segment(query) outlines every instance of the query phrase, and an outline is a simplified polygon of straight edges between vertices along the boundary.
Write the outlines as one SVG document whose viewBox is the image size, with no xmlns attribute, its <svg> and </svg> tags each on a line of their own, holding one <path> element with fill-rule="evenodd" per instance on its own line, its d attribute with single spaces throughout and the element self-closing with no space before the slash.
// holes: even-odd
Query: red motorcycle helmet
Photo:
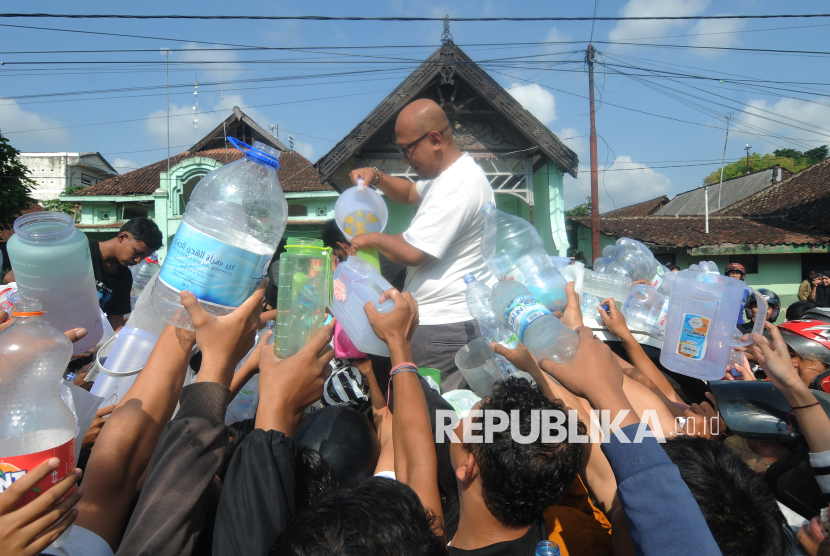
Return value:
<svg viewBox="0 0 830 556">
<path fill-rule="evenodd" d="M 788 321 L 777 326 L 785 343 L 803 359 L 814 361 L 820 361 L 829 367 L 824 372 L 815 377 L 809 386 L 812 389 L 830 392 L 830 323 L 819 320 L 803 320 L 799 321 Z"/>
<path fill-rule="evenodd" d="M 741 273 L 742 280 L 746 275 L 746 269 L 742 264 L 738 263 L 731 263 L 727 265 L 724 271 L 724 275 L 728 275 L 730 271 L 737 271 Z"/>
</svg>

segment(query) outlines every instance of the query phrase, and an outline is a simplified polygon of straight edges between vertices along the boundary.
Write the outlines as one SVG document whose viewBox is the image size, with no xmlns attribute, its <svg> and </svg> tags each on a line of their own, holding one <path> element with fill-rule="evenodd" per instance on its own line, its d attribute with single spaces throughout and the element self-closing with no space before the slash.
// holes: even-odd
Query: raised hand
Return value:
<svg viewBox="0 0 830 556">
<path fill-rule="evenodd" d="M 574 282 L 569 282 L 566 286 L 567 305 L 560 318 L 562 323 L 573 330 L 575 330 L 580 327 L 584 326 L 580 300 L 578 294 L 574 291 Z"/>
<path fill-rule="evenodd" d="M 392 289 L 383 293 L 379 301 L 382 303 L 388 299 L 394 299 L 395 307 L 390 313 L 379 313 L 372 302 L 368 302 L 363 308 L 373 330 L 380 340 L 389 345 L 393 343 L 408 342 L 418 325 L 419 316 L 417 303 L 410 293 L 401 293 L 396 290 Z"/>
<path fill-rule="evenodd" d="M 598 311 L 606 327 L 614 334 L 622 338 L 631 335 L 624 316 L 616 306 L 614 299 L 609 298 L 602 301 Z M 608 306 L 607 312 L 603 309 L 602 305 Z"/>
<path fill-rule="evenodd" d="M 74 507 L 83 495 L 82 489 L 78 488 L 72 494 L 61 500 L 75 485 L 81 476 L 81 469 L 76 469 L 23 508 L 14 509 L 22 497 L 41 480 L 53 472 L 60 463 L 59 459 L 53 457 L 36 467 L 13 483 L 0 494 L 0 545 L 4 556 L 27 556 L 39 554 L 54 541 L 74 522 L 79 512 Z"/>
<path fill-rule="evenodd" d="M 786 344 L 776 326 L 766 321 L 764 326 L 770 334 L 771 342 L 759 334 L 754 334 L 752 338 L 756 345 L 748 347 L 748 352 L 753 353 L 774 386 L 783 392 L 803 386 L 802 380 L 793 364 Z"/>
<path fill-rule="evenodd" d="M 83 438 L 82 443 L 82 449 L 91 449 L 95 443 L 104 425 L 105 425 L 107 416 L 110 415 L 116 406 L 114 405 L 110 405 L 98 410 L 90 428 Z"/>
<path fill-rule="evenodd" d="M 541 370 L 536 359 L 520 341 L 515 349 L 509 349 L 500 344 L 494 342 L 489 345 L 490 350 L 495 353 L 502 355 L 519 370 L 529 373 L 539 383 L 537 375 Z"/>
</svg>

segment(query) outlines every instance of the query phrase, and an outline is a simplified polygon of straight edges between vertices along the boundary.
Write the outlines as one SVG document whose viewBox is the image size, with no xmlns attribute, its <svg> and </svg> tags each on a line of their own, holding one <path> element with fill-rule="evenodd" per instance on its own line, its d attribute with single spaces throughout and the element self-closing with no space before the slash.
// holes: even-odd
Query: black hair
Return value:
<svg viewBox="0 0 830 556">
<path fill-rule="evenodd" d="M 142 217 L 136 217 L 126 222 L 121 228 L 119 232 L 127 232 L 131 234 L 136 241 L 143 242 L 154 251 L 159 249 L 163 244 L 163 236 L 157 225 L 153 221 L 148 218 Z"/>
<path fill-rule="evenodd" d="M 507 430 L 493 433 L 493 443 L 488 442 L 464 444 L 464 449 L 473 455 L 479 467 L 483 497 L 486 507 L 499 522 L 508 527 L 517 528 L 532 525 L 542 512 L 560 498 L 569 489 L 582 465 L 583 446 L 566 441 L 545 443 L 540 435 L 533 443 L 521 444 L 512 439 L 512 424 Z M 567 411 L 560 401 L 549 401 L 538 387 L 523 378 L 512 377 L 505 381 L 495 383 L 492 394 L 482 400 L 481 410 L 502 410 L 512 419 L 512 411 L 518 409 L 521 435 L 528 436 L 531 430 L 532 410 L 560 410 L 567 416 Z M 584 435 L 588 429 L 579 421 L 577 428 Z"/>
<path fill-rule="evenodd" d="M 679 436 L 668 439 L 663 445 L 664 450 L 679 470 L 681 477 L 688 487 L 699 506 L 714 538 L 724 556 L 771 556 L 789 553 L 792 540 L 790 530 L 773 494 L 759 476 L 751 469 L 726 445 L 700 437 Z"/>
<path fill-rule="evenodd" d="M 830 276 L 830 270 L 825 270 L 820 273 L 824 276 Z"/>
<path fill-rule="evenodd" d="M 295 462 L 295 507 L 298 511 L 312 504 L 324 494 L 338 489 L 339 485 L 330 467 L 319 452 L 311 448 L 297 446 L 294 458 Z"/>
<path fill-rule="evenodd" d="M 350 243 L 337 225 L 334 219 L 332 219 L 325 222 L 321 231 L 321 238 L 325 247 L 329 248 L 333 248 L 337 247 L 337 243 L 343 243 L 350 246 Z"/>
<path fill-rule="evenodd" d="M 436 517 L 424 508 L 415 492 L 405 484 L 388 478 L 372 477 L 354 487 L 326 493 L 319 497 L 314 504 L 298 512 L 278 538 L 271 554 L 306 556 L 329 554 L 351 555 L 380 554 L 387 556 L 444 556 L 448 554 L 444 540 L 434 532 L 438 525 Z"/>
<path fill-rule="evenodd" d="M 808 311 L 816 307 L 815 303 L 808 301 L 799 301 L 790 305 L 787 309 L 785 314 L 785 318 L 787 321 L 794 320 L 801 320 L 802 316 Z"/>
<path fill-rule="evenodd" d="M 674 264 L 672 264 L 668 266 L 668 269 L 671 271 L 678 270 L 679 272 L 680 268 L 680 267 Z"/>
</svg>

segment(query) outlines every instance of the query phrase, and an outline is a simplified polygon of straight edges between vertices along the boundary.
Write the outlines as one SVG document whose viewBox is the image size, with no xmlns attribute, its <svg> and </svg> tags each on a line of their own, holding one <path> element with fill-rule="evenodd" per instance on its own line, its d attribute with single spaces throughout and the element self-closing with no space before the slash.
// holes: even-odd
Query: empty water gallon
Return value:
<svg viewBox="0 0 830 556">
<path fill-rule="evenodd" d="M 708 273 L 687 270 L 676 273 L 670 297 L 660 361 L 667 369 L 686 375 L 704 380 L 721 380 L 726 372 L 732 346 L 750 345 L 751 337 L 746 342 L 734 341 L 735 329 L 745 290 L 749 289 L 756 294 L 758 301 L 758 314 L 766 314 L 767 305 L 763 297 L 740 280 Z M 752 333 L 762 333 L 764 320 L 758 319 Z"/>
</svg>

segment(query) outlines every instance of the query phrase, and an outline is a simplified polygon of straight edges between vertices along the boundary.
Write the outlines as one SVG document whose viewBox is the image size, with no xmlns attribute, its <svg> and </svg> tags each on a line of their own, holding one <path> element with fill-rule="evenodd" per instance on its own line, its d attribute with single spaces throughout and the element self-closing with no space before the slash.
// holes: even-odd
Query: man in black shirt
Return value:
<svg viewBox="0 0 830 556">
<path fill-rule="evenodd" d="M 115 331 L 124 325 L 126 321 L 125 315 L 131 311 L 129 296 L 132 285 L 132 274 L 127 267 L 135 265 L 162 246 L 162 234 L 154 222 L 146 218 L 140 217 L 126 222 L 114 238 L 101 242 L 90 240 L 89 244 L 92 263 L 100 306 Z"/>
</svg>

